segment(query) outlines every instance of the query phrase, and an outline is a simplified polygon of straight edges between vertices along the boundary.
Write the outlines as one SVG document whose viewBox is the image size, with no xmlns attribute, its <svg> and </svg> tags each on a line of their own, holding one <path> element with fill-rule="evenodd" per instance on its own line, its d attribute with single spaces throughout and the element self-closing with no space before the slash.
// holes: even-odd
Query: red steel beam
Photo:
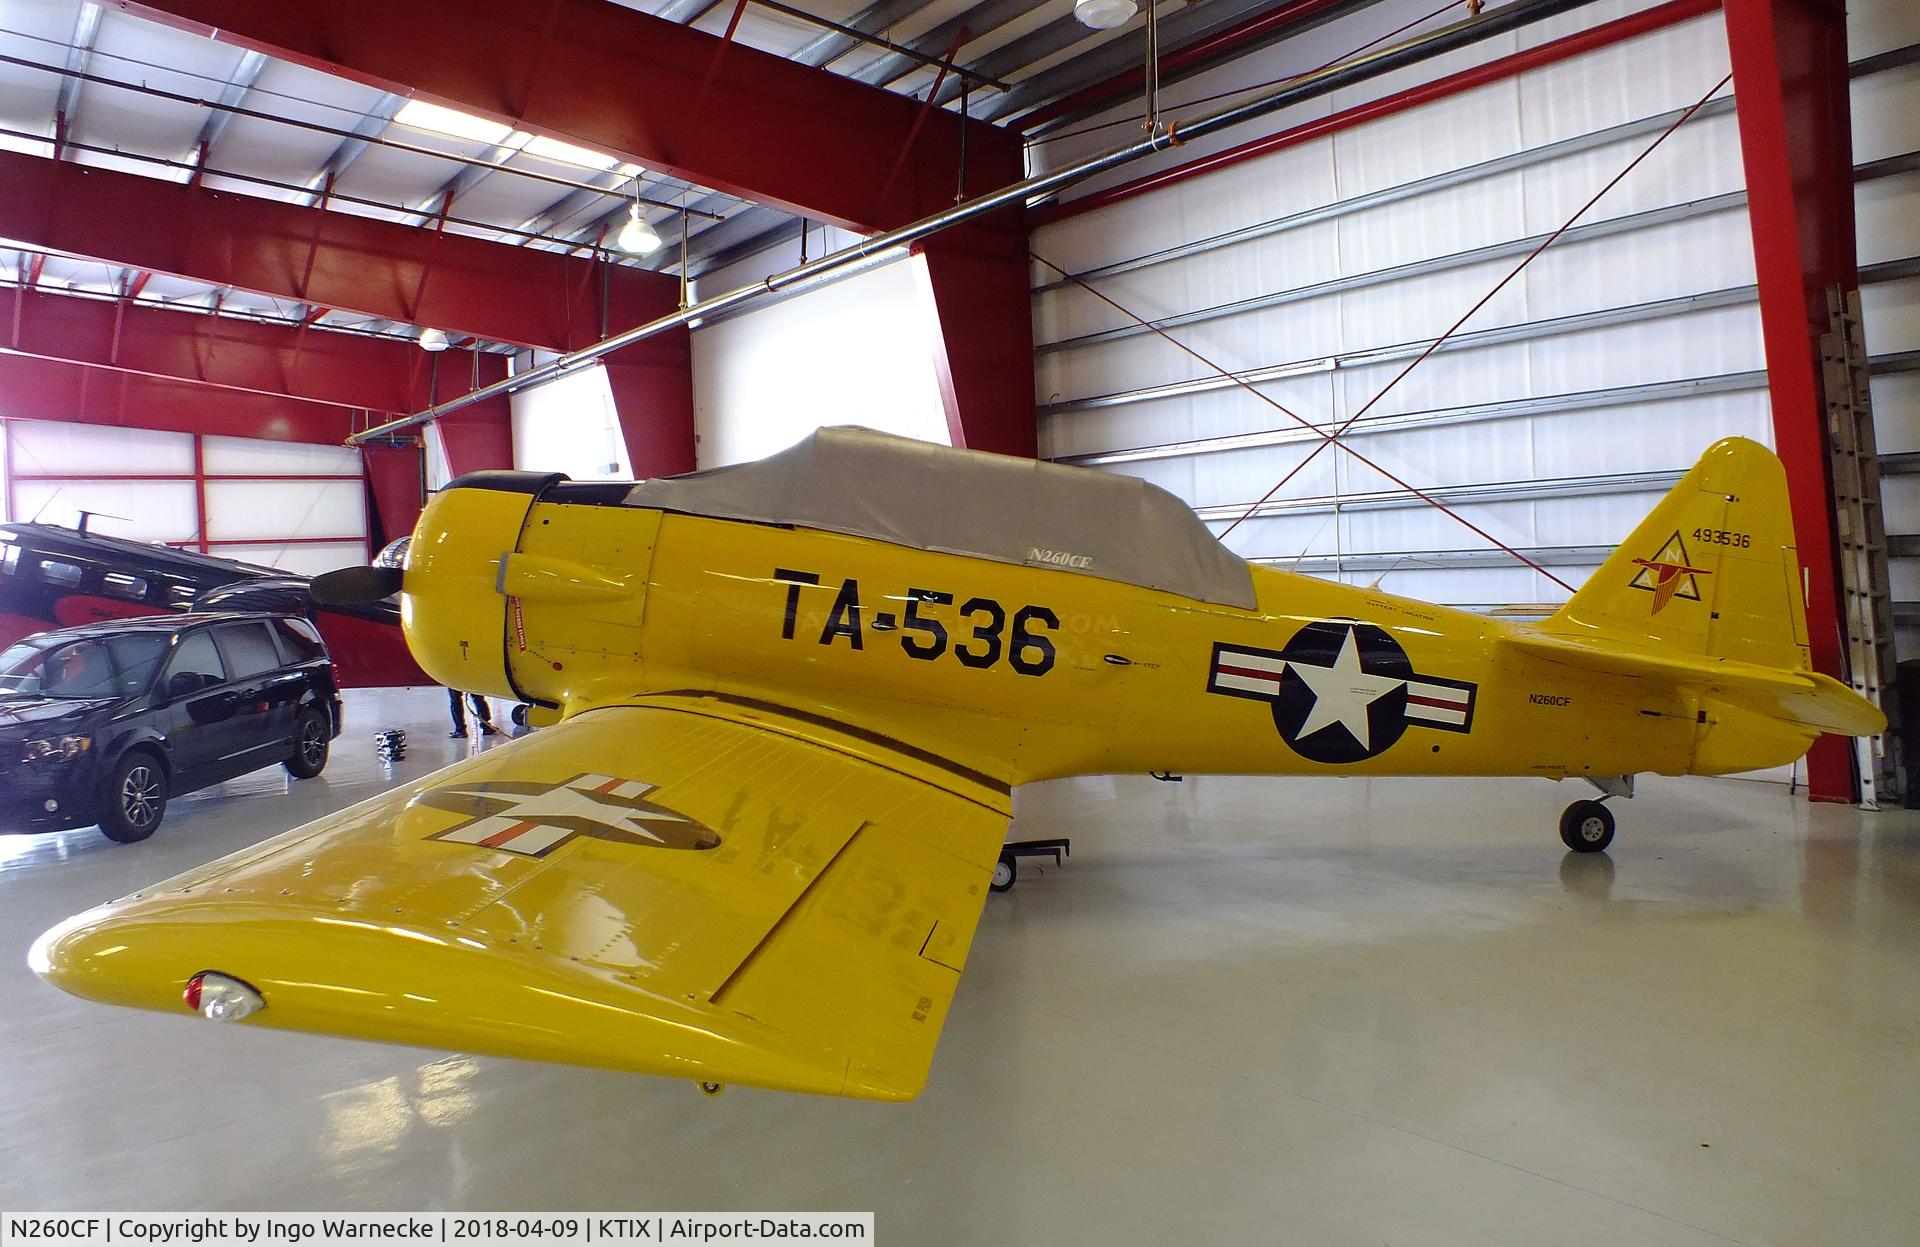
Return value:
<svg viewBox="0 0 1920 1247">
<path fill-rule="evenodd" d="M 362 446 L 362 460 L 367 481 L 370 507 L 369 541 L 375 550 L 412 531 L 424 505 L 423 449 L 418 442 L 399 446 Z"/>
<path fill-rule="evenodd" d="M 601 150 L 681 178 L 853 229 L 873 231 L 901 225 L 951 204 L 963 126 L 969 163 L 989 186 L 1010 183 L 1022 175 L 1020 143 L 1004 129 L 935 109 L 914 141 L 909 166 L 885 194 L 879 194 L 892 154 L 904 147 L 920 107 L 915 100 L 601 0 L 331 0 L 327 3 L 261 3 L 257 0 L 122 0 L 123 10 L 327 72 Z"/>
<path fill-rule="evenodd" d="M 948 418 L 949 433 L 954 446 L 1031 458 L 1038 456 L 1034 411 L 1030 265 L 1022 238 L 1007 231 L 964 227 L 936 237 L 915 248 L 915 276 L 944 330 L 933 342 L 935 374 Z M 1005 309 L 994 315 L 980 316 L 981 308 Z"/>
<path fill-rule="evenodd" d="M 58 421 L 192 433 L 213 433 L 282 441 L 337 445 L 355 430 L 354 414 L 347 408 L 75 364 L 0 353 L 0 418 Z"/>
<path fill-rule="evenodd" d="M 209 544 L 208 540 L 209 514 L 206 483 L 204 435 L 196 432 L 192 437 L 193 476 L 195 488 L 195 513 L 196 519 L 195 540 L 202 554 L 208 553 Z"/>
<path fill-rule="evenodd" d="M 605 359 L 605 367 L 631 468 L 635 479 L 689 472 L 696 468 L 692 421 L 678 419 L 674 413 L 692 410 L 691 366 L 688 334 L 644 340 Z"/>
<path fill-rule="evenodd" d="M 1828 323 L 1827 290 L 1858 288 L 1845 15 L 1841 5 L 1823 0 L 1726 0 L 1727 30 L 1733 68 L 1776 448 L 1786 468 L 1797 548 L 1805 585 L 1811 658 L 1817 670 L 1841 678 L 1843 665 L 1841 607 L 1819 351 Z M 1840 737 L 1822 736 L 1808 757 L 1808 793 L 1813 800 L 1852 801 L 1858 796 L 1851 751 Z"/>
<path fill-rule="evenodd" d="M 601 0 L 332 0 L 328 3 L 261 4 L 256 0 L 120 0 L 126 11 L 317 69 L 613 154 L 685 180 L 858 231 L 888 230 L 952 205 L 963 145 L 969 184 L 993 188 L 1019 180 L 1025 171 L 1021 143 L 1003 128 L 921 105 L 903 96 Z M 968 281 L 936 299 L 942 356 L 960 369 L 943 388 L 950 420 L 972 442 L 1001 443 L 999 397 L 976 410 L 973 395 L 999 395 L 1006 378 L 967 375 L 967 362 L 981 356 L 970 341 L 987 324 L 1004 343 L 1031 321 L 1026 286 Z M 620 416 L 636 463 L 692 463 L 691 383 L 684 409 L 650 407 Z M 1014 210 L 981 227 L 1006 233 L 1005 248 L 1025 243 L 1023 215 Z M 643 359 L 616 384 L 618 393 L 648 392 Z M 607 327 L 616 331 L 646 318 L 615 316 Z M 453 326 L 424 314 L 397 318 Z M 667 446 L 654 445 L 670 422 Z M 436 268 L 433 289 L 446 277 Z"/>
<path fill-rule="evenodd" d="M 221 286 L 509 343 L 553 350 L 574 350 L 602 338 L 599 268 L 608 267 L 605 326 L 614 332 L 657 318 L 677 307 L 678 281 L 664 274 L 375 219 L 0 150 L 0 236 L 45 249 Z"/>
<path fill-rule="evenodd" d="M 205 314 L 124 300 L 112 302 L 42 291 L 15 290 L 17 313 L 7 347 L 20 354 L 388 414 L 407 414 L 427 404 L 432 357 L 412 342 Z M 502 363 L 489 368 L 495 380 L 505 375 Z"/>
<path fill-rule="evenodd" d="M 1034 226 L 1069 218 L 1147 193 L 1409 109 L 1693 19 L 1718 10 L 1722 0 L 1671 0 L 1664 4 L 1465 70 L 1257 139 L 1063 203 L 1044 207 L 1028 215 Z"/>
<path fill-rule="evenodd" d="M 441 418 L 435 425 L 445 447 L 451 472 L 456 477 L 474 471 L 514 467 L 511 425 L 503 410 L 497 413 L 487 410 L 497 400 L 464 408 Z"/>
</svg>

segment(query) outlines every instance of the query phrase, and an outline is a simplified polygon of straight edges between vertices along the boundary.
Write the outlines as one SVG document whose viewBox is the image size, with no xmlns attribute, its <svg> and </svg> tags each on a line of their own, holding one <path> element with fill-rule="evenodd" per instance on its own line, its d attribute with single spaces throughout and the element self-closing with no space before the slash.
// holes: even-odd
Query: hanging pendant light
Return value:
<svg viewBox="0 0 1920 1247">
<path fill-rule="evenodd" d="M 421 330 L 418 336 L 418 344 L 420 348 L 428 352 L 440 352 L 449 349 L 450 340 L 444 331 L 429 326 Z"/>
<path fill-rule="evenodd" d="M 629 220 L 617 234 L 616 243 L 621 249 L 629 253 L 642 255 L 650 253 L 662 246 L 662 240 L 655 230 L 641 218 L 638 203 L 629 208 Z"/>
<path fill-rule="evenodd" d="M 1077 0 L 1073 14 L 1083 24 L 1098 31 L 1122 26 L 1136 14 L 1138 7 L 1136 0 Z"/>
</svg>

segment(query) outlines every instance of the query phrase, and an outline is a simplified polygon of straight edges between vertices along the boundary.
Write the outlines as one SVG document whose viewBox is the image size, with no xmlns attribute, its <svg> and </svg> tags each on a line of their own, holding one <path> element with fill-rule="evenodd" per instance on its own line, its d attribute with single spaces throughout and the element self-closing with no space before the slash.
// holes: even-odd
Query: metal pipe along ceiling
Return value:
<svg viewBox="0 0 1920 1247">
<path fill-rule="evenodd" d="M 850 270 L 951 227 L 1057 192 L 1078 182 L 1167 149 L 1267 116 L 1290 106 L 1581 7 L 1593 0 L 1515 0 L 1497 9 L 1355 60 L 1312 73 L 1256 98 L 1220 110 L 1054 172 L 1022 181 L 754 283 L 710 298 L 504 381 L 352 436 L 349 443 L 356 444 L 429 422 L 468 405 L 563 375 L 632 344 L 741 305 L 772 291 L 820 286 L 851 275 Z"/>
</svg>

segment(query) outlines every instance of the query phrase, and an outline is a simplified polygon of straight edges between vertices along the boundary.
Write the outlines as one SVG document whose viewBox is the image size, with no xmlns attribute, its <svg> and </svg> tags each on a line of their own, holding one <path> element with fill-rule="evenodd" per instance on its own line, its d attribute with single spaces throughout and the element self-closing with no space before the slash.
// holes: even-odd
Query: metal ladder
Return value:
<svg viewBox="0 0 1920 1247">
<path fill-rule="evenodd" d="M 1903 777 L 1900 758 L 1894 618 L 1889 583 L 1887 544 L 1881 498 L 1881 480 L 1869 390 L 1869 361 L 1864 340 L 1859 291 L 1828 288 L 1829 331 L 1821 337 L 1821 350 L 1832 481 L 1840 557 L 1840 573 L 1850 686 L 1885 711 L 1889 727 L 1880 737 L 1854 739 L 1862 805 L 1871 809 L 1900 802 Z"/>
</svg>

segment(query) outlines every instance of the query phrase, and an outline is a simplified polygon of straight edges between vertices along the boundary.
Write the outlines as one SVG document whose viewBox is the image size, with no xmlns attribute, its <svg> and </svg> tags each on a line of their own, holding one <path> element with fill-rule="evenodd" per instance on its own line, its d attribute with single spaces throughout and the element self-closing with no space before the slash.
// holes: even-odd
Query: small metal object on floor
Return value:
<svg viewBox="0 0 1920 1247">
<path fill-rule="evenodd" d="M 407 747 L 406 733 L 404 729 L 396 728 L 389 728 L 376 733 L 374 739 L 378 756 L 383 764 L 389 765 L 406 757 Z"/>
</svg>

